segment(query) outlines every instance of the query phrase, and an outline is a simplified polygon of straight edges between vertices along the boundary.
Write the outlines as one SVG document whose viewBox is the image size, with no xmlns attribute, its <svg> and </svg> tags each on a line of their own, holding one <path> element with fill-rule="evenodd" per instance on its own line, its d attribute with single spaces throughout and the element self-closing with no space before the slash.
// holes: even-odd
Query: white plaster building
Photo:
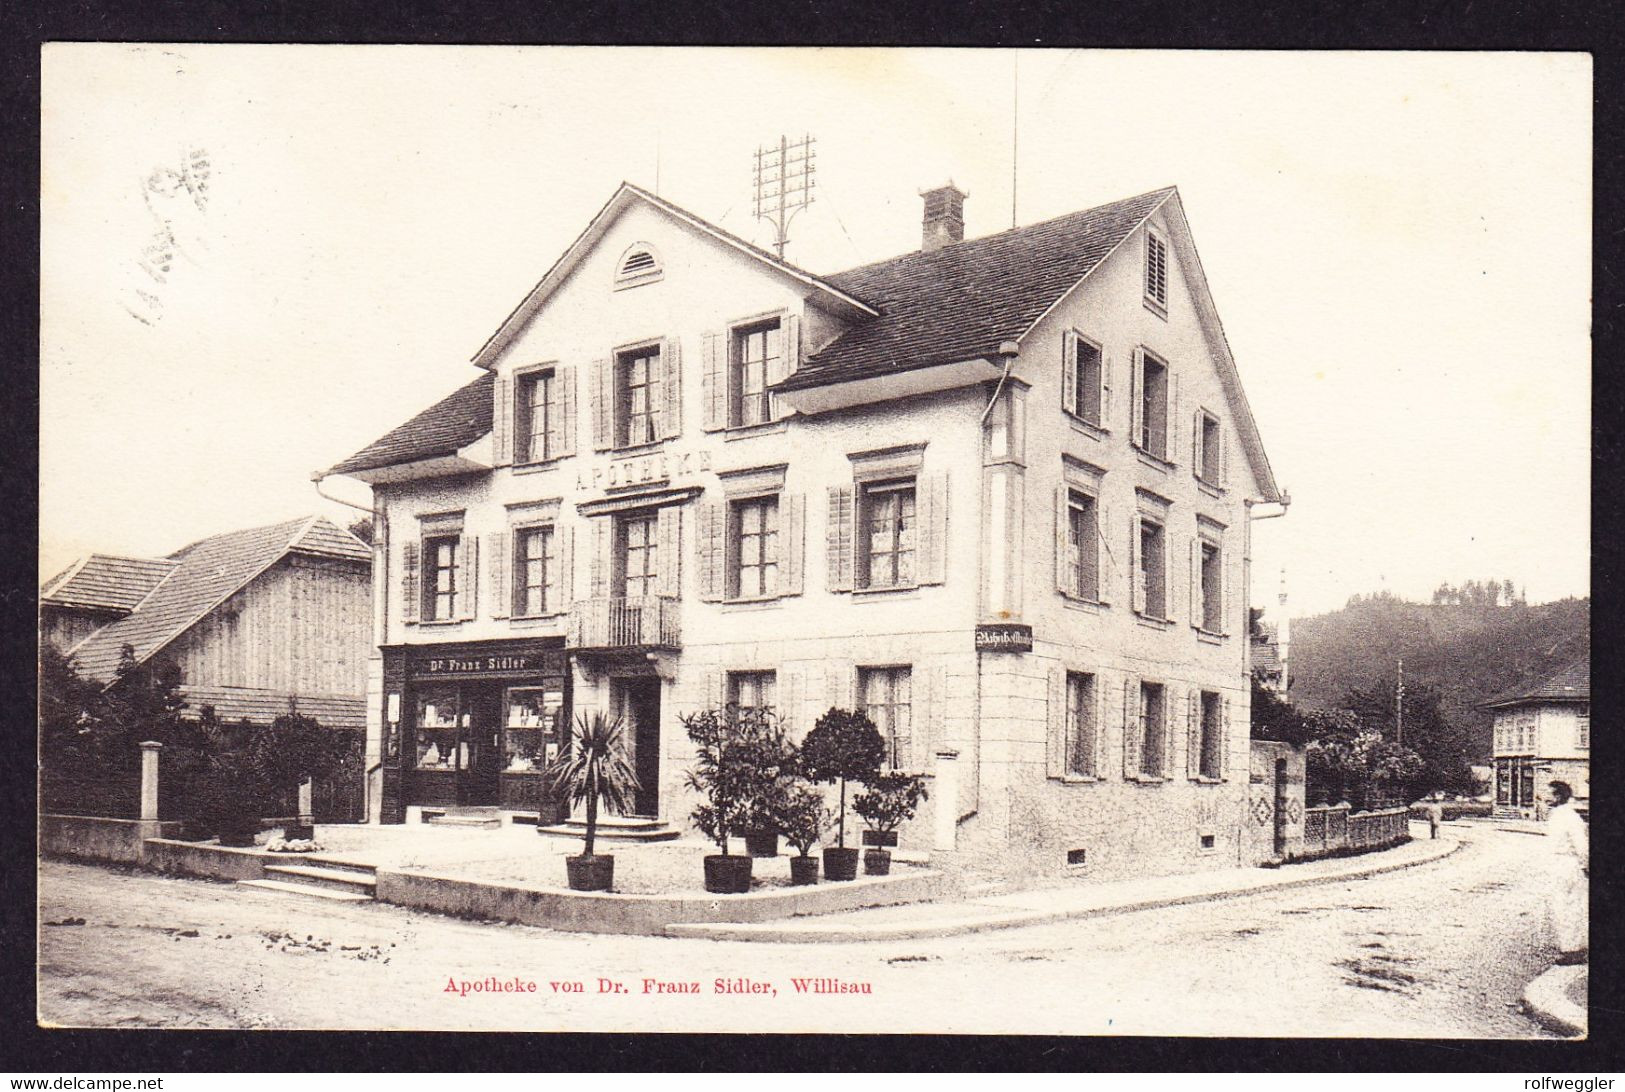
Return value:
<svg viewBox="0 0 1625 1092">
<path fill-rule="evenodd" d="M 632 721 L 644 816 L 684 828 L 692 802 L 681 785 L 690 753 L 677 716 L 722 701 L 772 705 L 799 736 L 829 706 L 865 708 L 887 736 L 895 766 L 934 775 L 956 750 L 956 799 L 936 791 L 901 844 L 930 847 L 935 808 L 953 808 L 959 853 L 1018 872 L 1113 876 L 1233 865 L 1247 857 L 1249 508 L 1281 501 L 1173 188 L 979 239 L 961 240 L 963 194 L 949 186 L 927 194 L 922 250 L 827 277 L 808 274 L 627 183 L 474 356 L 478 379 L 330 470 L 373 486 L 378 657 L 371 682 L 376 817 L 391 823 L 460 804 L 496 807 L 524 819 L 557 817 L 534 772 L 561 742 L 571 714 L 605 707 Z"/>
<path fill-rule="evenodd" d="M 1569 783 L 1578 807 L 1589 811 L 1589 761 L 1591 746 L 1589 676 L 1589 661 L 1584 658 L 1526 688 L 1500 696 L 1482 706 L 1493 713 L 1492 758 L 1496 813 L 1533 817 L 1550 781 L 1559 780 Z"/>
</svg>

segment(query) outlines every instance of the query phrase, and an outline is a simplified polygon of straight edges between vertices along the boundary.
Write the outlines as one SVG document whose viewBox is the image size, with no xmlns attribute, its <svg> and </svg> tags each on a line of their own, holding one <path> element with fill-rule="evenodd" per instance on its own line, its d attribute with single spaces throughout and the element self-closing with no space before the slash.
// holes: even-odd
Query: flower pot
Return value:
<svg viewBox="0 0 1625 1092">
<path fill-rule="evenodd" d="M 873 848 L 864 851 L 864 866 L 865 874 L 879 876 L 888 875 L 890 870 L 891 858 L 890 852 L 884 849 Z"/>
<path fill-rule="evenodd" d="M 753 859 L 749 856 L 721 855 L 708 855 L 704 859 L 705 890 L 711 893 L 747 893 L 750 887 Z"/>
<path fill-rule="evenodd" d="M 566 857 L 568 883 L 571 890 L 582 891 L 609 891 L 613 887 L 614 855 L 596 854 L 591 856 L 581 855 Z"/>
<path fill-rule="evenodd" d="M 867 847 L 888 848 L 895 848 L 898 843 L 898 836 L 896 831 L 877 831 L 865 829 L 862 833 L 862 844 Z"/>
<path fill-rule="evenodd" d="M 860 850 L 855 847 L 824 847 L 823 852 L 823 870 L 826 878 L 834 881 L 853 880 L 856 876 Z"/>
<path fill-rule="evenodd" d="M 817 884 L 819 877 L 819 862 L 817 858 L 808 855 L 791 857 L 790 864 L 791 884 L 796 886 Z"/>
<path fill-rule="evenodd" d="M 773 830 L 750 831 L 745 834 L 745 842 L 747 853 L 751 858 L 769 858 L 778 856 L 778 832 Z"/>
</svg>

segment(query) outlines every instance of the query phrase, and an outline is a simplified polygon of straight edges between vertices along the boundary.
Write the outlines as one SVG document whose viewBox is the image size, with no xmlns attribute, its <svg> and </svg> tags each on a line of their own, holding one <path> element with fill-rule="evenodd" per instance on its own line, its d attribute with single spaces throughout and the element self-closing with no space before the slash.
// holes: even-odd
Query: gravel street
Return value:
<svg viewBox="0 0 1625 1092">
<path fill-rule="evenodd" d="M 1289 1036 L 1549 1037 L 1517 1008 L 1521 990 L 1555 955 L 1546 935 L 1541 863 L 1545 838 L 1466 824 L 1449 825 L 1467 844 L 1444 861 L 1371 878 L 1161 909 L 945 939 L 829 945 L 776 945 L 559 933 L 531 927 L 470 922 L 375 904 L 345 904 L 53 861 L 40 865 L 39 1018 L 47 1025 L 128 1027 L 907 1032 Z M 490 979 L 535 983 L 535 992 L 447 992 L 448 983 Z M 819 992 L 811 980 L 857 985 L 860 992 Z"/>
</svg>

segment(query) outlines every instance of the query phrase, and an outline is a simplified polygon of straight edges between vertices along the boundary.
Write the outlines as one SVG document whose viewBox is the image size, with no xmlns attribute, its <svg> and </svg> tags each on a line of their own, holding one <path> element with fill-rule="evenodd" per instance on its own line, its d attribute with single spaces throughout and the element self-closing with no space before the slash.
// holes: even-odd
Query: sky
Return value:
<svg viewBox="0 0 1625 1092">
<path fill-rule="evenodd" d="M 817 201 L 791 223 L 788 259 L 823 274 L 918 247 L 921 191 L 950 179 L 967 191 L 966 237 L 1002 230 L 1024 224 L 1171 184 L 1179 187 L 1205 272 L 1277 480 L 1293 498 L 1287 516 L 1254 524 L 1253 600 L 1275 616 L 1284 571 L 1291 616 L 1316 614 L 1377 589 L 1425 601 L 1440 582 L 1509 577 L 1535 602 L 1589 593 L 1591 66 L 1585 54 L 1505 54 L 53 44 L 44 47 L 41 151 L 40 578 L 91 551 L 156 557 L 209 534 L 323 511 L 345 524 L 362 514 L 320 498 L 311 478 L 478 374 L 468 360 L 625 179 L 764 246 L 772 230 L 750 214 L 752 153 L 784 134 L 817 138 Z M 365 506 L 365 486 L 331 478 L 323 490 Z"/>
</svg>

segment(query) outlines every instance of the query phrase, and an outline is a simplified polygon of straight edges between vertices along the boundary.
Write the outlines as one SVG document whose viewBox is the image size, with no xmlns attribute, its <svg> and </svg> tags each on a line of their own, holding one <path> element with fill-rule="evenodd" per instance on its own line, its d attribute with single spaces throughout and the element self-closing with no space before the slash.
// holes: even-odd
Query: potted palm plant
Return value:
<svg viewBox="0 0 1625 1092">
<path fill-rule="evenodd" d="M 569 888 L 579 891 L 609 891 L 613 884 L 614 855 L 594 853 L 600 804 L 617 814 L 630 810 L 639 782 L 624 749 L 624 721 L 596 710 L 590 717 L 578 715 L 568 750 L 560 754 L 544 773 L 552 792 L 575 806 L 585 803 L 584 853 L 565 858 Z"/>
<path fill-rule="evenodd" d="M 816 723 L 802 742 L 800 766 L 805 777 L 816 782 L 841 784 L 837 845 L 823 850 L 825 877 L 832 880 L 855 880 L 859 851 L 856 847 L 847 848 L 845 841 L 846 788 L 849 780 L 867 782 L 875 778 L 885 757 L 885 742 L 870 719 L 860 712 L 831 708 Z"/>
<path fill-rule="evenodd" d="M 712 893 L 744 893 L 749 890 L 753 861 L 749 855 L 737 856 L 730 853 L 730 837 L 744 826 L 756 777 L 751 765 L 755 748 L 756 721 L 735 719 L 723 710 L 704 710 L 681 718 L 686 732 L 695 746 L 695 763 L 685 776 L 688 787 L 703 798 L 690 815 L 705 837 L 716 845 L 721 852 L 704 857 L 705 890 Z"/>
<path fill-rule="evenodd" d="M 816 846 L 834 818 L 833 812 L 826 808 L 822 793 L 805 786 L 798 786 L 789 791 L 781 813 L 781 828 L 787 840 L 799 853 L 790 859 L 791 885 L 804 885 L 817 884 L 819 877 L 819 860 L 811 855 L 812 848 Z"/>
<path fill-rule="evenodd" d="M 866 784 L 865 791 L 856 797 L 853 807 L 875 837 L 869 840 L 872 846 L 864 851 L 864 872 L 869 875 L 889 875 L 891 855 L 886 846 L 896 844 L 896 829 L 903 822 L 914 817 L 920 802 L 928 796 L 922 776 L 896 772 L 878 774 Z"/>
</svg>

